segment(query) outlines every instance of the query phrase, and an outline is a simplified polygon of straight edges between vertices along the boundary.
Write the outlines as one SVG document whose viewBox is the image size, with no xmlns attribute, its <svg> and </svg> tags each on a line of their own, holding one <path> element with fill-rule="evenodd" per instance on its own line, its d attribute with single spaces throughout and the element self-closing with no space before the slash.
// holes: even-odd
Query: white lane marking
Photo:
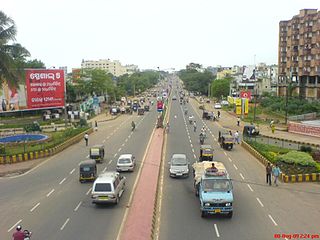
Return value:
<svg viewBox="0 0 320 240">
<path fill-rule="evenodd" d="M 192 142 L 190 138 L 189 140 L 190 144 Z"/>
<path fill-rule="evenodd" d="M 105 167 L 102 172 L 105 172 L 107 169 L 107 167 Z"/>
<path fill-rule="evenodd" d="M 87 155 L 86 158 L 89 158 L 89 155 Z"/>
<path fill-rule="evenodd" d="M 191 139 L 190 135 L 188 135 L 189 141 L 192 141 L 189 139 Z"/>
<path fill-rule="evenodd" d="M 125 142 L 129 141 L 128 140 L 128 139 L 129 138 L 125 139 Z"/>
<path fill-rule="evenodd" d="M 227 156 L 227 153 L 224 151 L 225 156 Z"/>
<path fill-rule="evenodd" d="M 75 168 L 70 171 L 70 175 L 74 173 L 73 172 L 75 171 Z"/>
<path fill-rule="evenodd" d="M 216 224 L 214 224 L 214 226 L 216 233 L 216 234 L 219 239 L 220 235 Z"/>
<path fill-rule="evenodd" d="M 260 199 L 257 197 L 256 199 L 259 203 L 261 206 L 261 207 L 265 207 L 264 206 Z"/>
<path fill-rule="evenodd" d="M 114 156 L 115 158 L 117 155 L 117 153 L 115 153 Z"/>
<path fill-rule="evenodd" d="M 190 144 L 191 148 L 193 148 L 193 144 L 192 143 Z"/>
<path fill-rule="evenodd" d="M 240 177 L 244 180 L 244 175 L 243 177 L 242 173 L 240 173 Z"/>
<path fill-rule="evenodd" d="M 121 146 L 123 147 L 125 144 L 124 142 Z"/>
<path fill-rule="evenodd" d="M 82 203 L 82 202 L 81 200 L 74 210 L 75 211 L 77 211 L 80 206 Z"/>
<path fill-rule="evenodd" d="M 248 183 L 247 185 L 248 187 L 251 191 L 252 193 L 254 191 Z"/>
<path fill-rule="evenodd" d="M 232 160 L 229 156 L 228 159 L 231 163 L 232 161 Z"/>
<path fill-rule="evenodd" d="M 105 141 L 107 140 L 103 140 L 103 143 L 107 142 Z"/>
<path fill-rule="evenodd" d="M 193 154 L 195 152 L 193 148 L 192 149 Z"/>
<path fill-rule="evenodd" d="M 109 136 L 105 139 L 107 140 L 111 137 Z"/>
<path fill-rule="evenodd" d="M 61 180 L 59 184 L 60 185 L 67 179 L 65 178 Z"/>
<path fill-rule="evenodd" d="M 55 190 L 56 189 L 52 189 L 46 196 L 47 197 L 49 197 Z"/>
<path fill-rule="evenodd" d="M 87 192 L 86 195 L 90 195 L 89 194 L 92 189 L 91 187 Z"/>
<path fill-rule="evenodd" d="M 128 137 L 129 139 L 131 137 L 131 133 Z"/>
<path fill-rule="evenodd" d="M 110 160 L 109 163 L 110 165 L 112 162 L 112 160 Z"/>
<path fill-rule="evenodd" d="M 234 164 L 233 165 L 236 170 L 238 170 L 237 166 Z"/>
<path fill-rule="evenodd" d="M 12 227 L 7 230 L 7 232 L 9 232 L 14 228 L 20 223 L 22 222 L 22 219 L 21 219 L 16 223 L 12 226 Z"/>
<path fill-rule="evenodd" d="M 118 151 L 119 152 L 123 149 L 119 148 Z"/>
<path fill-rule="evenodd" d="M 195 159 L 197 158 L 195 154 L 193 155 Z"/>
<path fill-rule="evenodd" d="M 217 141 L 217 140 L 214 136 L 214 140 Z"/>
<path fill-rule="evenodd" d="M 78 165 L 79 167 L 81 164 L 81 162 L 79 162 Z"/>
<path fill-rule="evenodd" d="M 278 225 L 269 213 L 268 215 L 269 217 L 276 227 L 277 225 L 278 227 Z"/>
<path fill-rule="evenodd" d="M 40 204 L 40 202 L 38 202 L 31 210 L 30 208 L 30 212 L 33 212 Z"/>
<path fill-rule="evenodd" d="M 68 223 L 70 219 L 68 217 L 67 219 L 63 225 L 61 226 L 60 230 L 62 231 L 65 227 L 67 223 Z"/>
</svg>

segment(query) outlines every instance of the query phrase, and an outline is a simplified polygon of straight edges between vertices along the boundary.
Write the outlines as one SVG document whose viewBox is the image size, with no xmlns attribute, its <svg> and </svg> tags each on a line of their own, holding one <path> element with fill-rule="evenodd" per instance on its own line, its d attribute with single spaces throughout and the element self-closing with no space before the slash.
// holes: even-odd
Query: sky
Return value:
<svg viewBox="0 0 320 240">
<path fill-rule="evenodd" d="M 31 59 L 39 59 L 49 68 L 53 67 L 68 66 L 68 73 L 73 68 L 80 68 L 82 59 L 87 60 L 96 60 L 103 59 L 118 60 L 123 64 L 135 64 L 141 69 L 181 69 L 191 62 L 199 63 L 205 66 L 216 66 L 251 65 L 262 62 L 269 64 L 277 64 L 279 20 L 289 20 L 303 8 L 315 8 L 320 10 L 320 0 L 314 0 L 146 0 L 1 0 L 0 10 L 14 20 L 18 30 L 16 41 L 28 49 L 31 54 Z"/>
</svg>

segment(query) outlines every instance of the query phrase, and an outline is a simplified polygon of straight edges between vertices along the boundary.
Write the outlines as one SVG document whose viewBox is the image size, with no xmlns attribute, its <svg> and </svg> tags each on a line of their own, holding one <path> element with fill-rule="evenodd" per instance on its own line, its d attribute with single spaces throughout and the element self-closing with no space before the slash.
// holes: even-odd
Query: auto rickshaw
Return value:
<svg viewBox="0 0 320 240">
<path fill-rule="evenodd" d="M 223 132 L 223 133 L 219 131 L 219 136 L 218 141 L 220 144 L 220 145 L 223 149 L 230 150 L 233 148 L 234 141 L 234 137 L 228 132 Z"/>
<path fill-rule="evenodd" d="M 200 162 L 205 161 L 213 161 L 213 147 L 212 149 L 211 145 L 201 145 L 200 148 L 200 153 L 199 160 Z"/>
<path fill-rule="evenodd" d="M 138 115 L 144 115 L 144 110 L 145 112 L 144 108 L 138 108 Z"/>
<path fill-rule="evenodd" d="M 257 127 L 254 125 L 246 125 L 245 127 L 244 125 L 243 132 L 243 136 L 255 136 L 259 135 L 259 131 L 258 127 Z"/>
<path fill-rule="evenodd" d="M 90 152 L 89 157 L 97 162 L 102 162 L 104 159 L 105 152 L 104 147 L 104 145 L 94 145 L 94 146 L 90 148 Z"/>
<path fill-rule="evenodd" d="M 79 170 L 79 181 L 82 183 L 88 181 L 93 181 L 96 179 L 97 173 L 96 161 L 94 160 L 86 160 L 81 162 L 80 161 Z"/>
</svg>

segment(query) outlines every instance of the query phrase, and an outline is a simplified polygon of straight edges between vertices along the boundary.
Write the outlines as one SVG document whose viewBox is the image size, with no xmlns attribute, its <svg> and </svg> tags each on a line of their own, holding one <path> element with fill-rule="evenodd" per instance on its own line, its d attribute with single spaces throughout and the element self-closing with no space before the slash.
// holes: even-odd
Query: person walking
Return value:
<svg viewBox="0 0 320 240">
<path fill-rule="evenodd" d="M 229 129 L 229 135 L 232 136 L 233 136 L 231 129 L 230 131 Z"/>
<path fill-rule="evenodd" d="M 219 119 L 221 114 L 220 112 L 219 109 L 217 113 L 218 117 Z"/>
<path fill-rule="evenodd" d="M 237 131 L 234 133 L 235 143 L 238 143 L 239 145 L 240 141 L 239 136 L 239 132 Z"/>
<path fill-rule="evenodd" d="M 237 120 L 237 126 L 240 126 L 240 117 L 238 117 Z"/>
<path fill-rule="evenodd" d="M 275 125 L 273 123 L 271 127 L 272 134 L 276 133 L 275 132 Z"/>
<path fill-rule="evenodd" d="M 84 138 L 86 145 L 87 146 L 88 146 L 88 142 L 89 138 L 88 140 L 89 136 L 88 133 L 85 133 Z"/>
<path fill-rule="evenodd" d="M 270 163 L 269 161 L 266 167 L 266 183 L 269 184 L 270 187 L 272 183 L 271 182 L 272 167 Z"/>
<path fill-rule="evenodd" d="M 280 175 L 280 169 L 278 165 L 276 163 L 272 170 L 272 173 L 274 177 L 274 183 L 277 187 L 278 185 L 278 179 Z"/>
<path fill-rule="evenodd" d="M 99 130 L 98 129 L 98 124 L 96 120 L 95 122 L 95 131 Z"/>
</svg>

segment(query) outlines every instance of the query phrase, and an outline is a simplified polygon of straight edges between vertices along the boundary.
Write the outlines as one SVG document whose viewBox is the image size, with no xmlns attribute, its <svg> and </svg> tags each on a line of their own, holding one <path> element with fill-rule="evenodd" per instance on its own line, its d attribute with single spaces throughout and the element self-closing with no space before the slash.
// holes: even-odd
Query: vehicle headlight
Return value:
<svg viewBox="0 0 320 240">
<path fill-rule="evenodd" d="M 210 203 L 205 203 L 204 206 L 206 207 L 210 207 Z"/>
<path fill-rule="evenodd" d="M 97 198 L 97 195 L 92 195 L 92 198 Z"/>
<path fill-rule="evenodd" d="M 233 204 L 229 202 L 224 205 L 228 207 L 232 205 Z"/>
</svg>

